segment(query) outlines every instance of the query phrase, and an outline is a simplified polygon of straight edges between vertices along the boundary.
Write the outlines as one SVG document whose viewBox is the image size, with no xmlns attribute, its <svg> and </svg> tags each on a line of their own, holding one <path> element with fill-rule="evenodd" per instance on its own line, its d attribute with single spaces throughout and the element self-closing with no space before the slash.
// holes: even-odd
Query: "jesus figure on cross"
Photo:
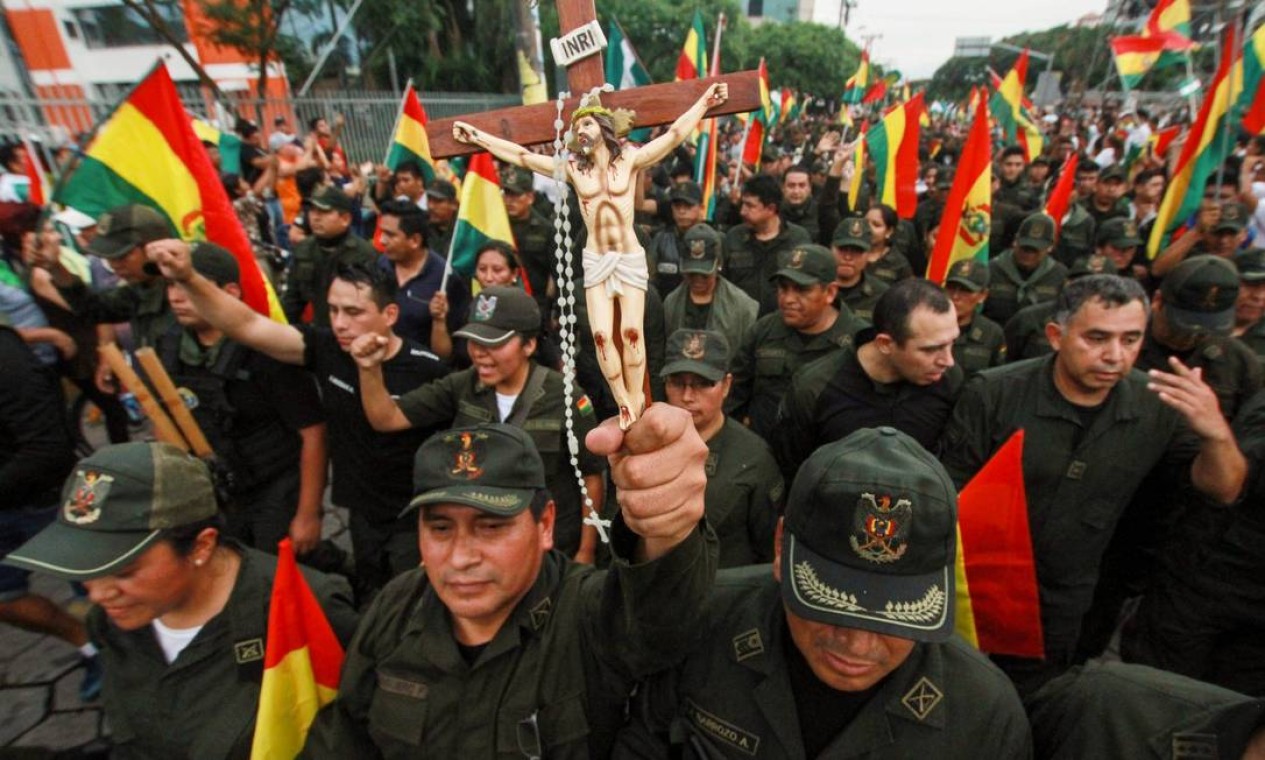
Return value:
<svg viewBox="0 0 1265 760">
<path fill-rule="evenodd" d="M 566 166 L 567 178 L 576 190 L 588 236 L 582 257 L 586 300 L 598 361 L 620 411 L 620 427 L 626 429 L 644 412 L 646 357 L 642 331 L 648 273 L 645 252 L 634 233 L 634 199 L 640 173 L 666 157 L 692 133 L 708 110 L 728 100 L 728 85 L 716 82 L 660 136 L 639 147 L 621 141 L 632 126 L 634 114 L 626 109 L 604 109 L 596 93 L 583 99 L 571 118 L 572 141 Z M 453 124 L 453 139 L 485 149 L 499 159 L 552 178 L 555 160 L 460 121 Z M 612 340 L 616 334 L 622 339 L 623 354 L 620 358 Z M 619 308 L 619 320 L 616 324 L 616 303 Z"/>
</svg>

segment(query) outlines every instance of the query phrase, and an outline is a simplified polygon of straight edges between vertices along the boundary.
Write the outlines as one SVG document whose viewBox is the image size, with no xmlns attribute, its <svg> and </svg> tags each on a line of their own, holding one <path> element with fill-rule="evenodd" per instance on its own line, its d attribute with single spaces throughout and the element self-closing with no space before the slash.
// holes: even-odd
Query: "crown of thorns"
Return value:
<svg viewBox="0 0 1265 760">
<path fill-rule="evenodd" d="M 574 124 L 580 119 L 587 116 L 600 116 L 608 118 L 617 137 L 625 137 L 631 130 L 635 117 L 635 112 L 625 108 L 610 109 L 603 106 L 598 95 L 594 93 L 583 98 L 580 104 L 571 116 L 571 123 Z"/>
</svg>

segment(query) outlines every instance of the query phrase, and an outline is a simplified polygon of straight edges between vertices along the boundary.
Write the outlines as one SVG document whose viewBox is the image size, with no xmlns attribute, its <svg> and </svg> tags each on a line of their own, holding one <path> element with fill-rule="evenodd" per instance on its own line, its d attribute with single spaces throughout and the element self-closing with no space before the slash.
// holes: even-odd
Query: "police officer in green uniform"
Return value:
<svg viewBox="0 0 1265 760">
<path fill-rule="evenodd" d="M 1096 238 L 1096 222 L 1079 201 L 1090 198 L 1098 179 L 1099 167 L 1091 159 L 1082 156 L 1077 165 L 1075 175 L 1075 182 L 1067 212 L 1059 228 L 1058 240 L 1053 256 L 1061 263 L 1070 267 L 1072 263 L 1093 252 Z"/>
<path fill-rule="evenodd" d="M 784 484 L 768 444 L 757 435 L 723 413 L 722 407 L 731 385 L 729 346 L 723 333 L 683 328 L 670 334 L 667 346 L 667 362 L 663 371 L 668 403 L 690 411 L 696 429 L 708 447 L 706 506 L 708 522 L 716 533 L 720 543 L 719 568 L 725 568 L 768 562 L 772 560 L 774 528 L 782 505 Z"/>
<path fill-rule="evenodd" d="M 990 251 L 999 252 L 1011 246 L 1018 226 L 1026 216 L 1037 210 L 1037 199 L 1029 187 L 1024 177 L 1026 152 L 1022 146 L 1010 145 L 1003 149 L 997 170 L 993 175 L 991 198 L 992 202 L 990 237 Z"/>
<path fill-rule="evenodd" d="M 597 424 L 592 404 L 581 388 L 574 389 L 571 409 L 566 406 L 561 373 L 531 361 L 540 328 L 540 313 L 533 299 L 518 287 L 498 286 L 483 289 L 471 306 L 467 324 L 454 335 L 466 339 L 473 366 L 393 398 L 381 381 L 382 343 L 369 334 L 354 342 L 350 350 L 360 366 L 361 400 L 370 423 L 380 432 L 501 422 L 522 428 L 530 435 L 546 466 L 547 484 L 558 504 L 553 543 L 568 555 L 592 562 L 598 536 L 592 526 L 582 526 L 582 519 L 591 511 L 600 514 L 603 506 L 604 472 L 603 462 L 581 446 L 577 459 L 591 505 L 585 505 L 569 456 L 568 425 L 572 425 L 579 441 Z"/>
<path fill-rule="evenodd" d="M 872 247 L 872 230 L 866 219 L 861 217 L 850 217 L 841 221 L 832 235 L 832 247 L 836 263 L 836 280 L 839 290 L 837 306 L 841 309 L 848 309 L 859 320 L 871 323 L 874 308 L 879 298 L 889 287 L 888 283 L 869 274 L 869 254 Z"/>
<path fill-rule="evenodd" d="M 1104 274 L 1077 279 L 1062 290 L 1054 321 L 1046 328 L 1056 354 L 985 371 L 966 383 L 939 447 L 941 459 L 959 487 L 966 484 L 1018 428 L 1025 431 L 1023 469 L 1040 601 L 1045 660 L 993 656 L 1026 696 L 1071 666 L 1083 618 L 1091 604 L 1103 554 L 1117 522 L 1135 490 L 1158 463 L 1166 469 L 1188 468 L 1192 486 L 1217 501 L 1230 504 L 1240 495 L 1247 467 L 1211 388 L 1195 373 L 1174 359 L 1169 372 L 1152 370 L 1149 376 L 1133 370 L 1146 327 L 1147 297 L 1137 282 Z M 1198 441 L 1193 452 L 1179 433 L 1185 427 Z"/>
<path fill-rule="evenodd" d="M 972 259 L 964 259 L 953 264 L 948 271 L 945 283 L 945 290 L 953 304 L 960 332 L 953 346 L 954 361 L 967 379 L 980 371 L 1004 363 L 1006 358 L 1006 345 L 1002 328 L 979 312 L 980 305 L 987 299 L 990 271 L 988 266 Z"/>
<path fill-rule="evenodd" d="M 780 256 L 799 245 L 811 242 L 811 238 L 803 228 L 783 219 L 780 214 L 782 192 L 776 179 L 766 175 L 757 175 L 744 183 L 740 197 L 742 223 L 730 228 L 724 238 L 723 255 L 726 266 L 724 276 L 758 302 L 761 317 L 772 313 L 777 309 L 777 292 L 772 282 L 772 274 L 780 267 Z"/>
<path fill-rule="evenodd" d="M 298 555 L 314 549 L 321 539 L 323 495 L 327 479 L 326 429 L 319 393 L 311 375 L 294 366 L 283 364 L 225 337 L 196 312 L 181 288 L 171 283 L 166 295 L 180 326 L 160 337 L 156 351 L 174 384 L 192 401 L 191 413 L 212 446 L 229 501 L 226 507 L 227 534 L 263 551 L 275 552 L 279 541 L 290 536 Z M 198 243 L 191 252 L 194 270 L 237 298 L 241 296 L 238 264 L 229 251 L 210 243 Z"/>
<path fill-rule="evenodd" d="M 769 440 L 776 420 L 778 406 L 796 370 L 821 356 L 852 344 L 854 334 L 865 325 L 845 308 L 841 311 L 832 304 L 836 300 L 835 261 L 833 254 L 822 246 L 806 243 L 782 256 L 782 265 L 769 279 L 776 281 L 780 311 L 760 318 L 748 333 L 732 359 L 733 383 L 724 413 L 747 423 L 754 432 Z"/>
<path fill-rule="evenodd" d="M 170 237 L 172 231 L 165 217 L 150 207 L 133 204 L 114 208 L 102 215 L 97 224 L 97 234 L 89 244 L 88 252 L 102 258 L 124 284 L 110 291 L 94 291 L 61 264 L 57 246 L 37 246 L 37 262 L 50 272 L 54 285 L 76 315 L 89 322 L 100 323 L 129 322 L 136 347 L 153 346 L 159 336 L 171 329 L 175 322 L 165 296 L 165 286 L 157 271 L 148 266 L 144 249 L 148 243 Z"/>
<path fill-rule="evenodd" d="M 1203 255 L 1210 255 L 1232 260 L 1246 238 L 1247 214 L 1242 205 L 1236 202 L 1219 203 L 1205 198 L 1198 212 L 1194 229 L 1173 240 L 1152 262 L 1152 271 L 1155 277 L 1165 277 L 1178 265 L 1188 258 Z"/>
<path fill-rule="evenodd" d="M 743 291 L 720 275 L 720 236 L 707 224 L 697 224 L 684 235 L 682 259 L 680 267 L 684 282 L 664 299 L 664 318 L 665 330 L 669 335 L 679 329 L 709 330 L 723 334 L 729 346 L 739 346 L 758 316 L 758 304 Z"/>
<path fill-rule="evenodd" d="M 954 634 L 956 492 L 943 467 L 915 441 L 891 428 L 864 429 L 818 450 L 797 474 L 778 528 L 773 572 L 755 567 L 721 572 L 702 612 L 700 643 L 677 668 L 641 687 L 616 757 L 749 758 L 772 760 L 825 757 L 904 758 L 1029 758 L 1032 754 L 1030 729 L 1019 698 L 1005 676 L 981 654 Z"/>
<path fill-rule="evenodd" d="M 269 606 L 278 559 L 224 537 L 210 474 L 205 464 L 170 444 L 137 442 L 105 447 L 79 463 L 64 487 L 58 519 L 3 561 L 84 584 L 93 603 L 86 623 L 104 666 L 102 705 L 111 728 L 112 758 L 198 758 L 232 760 L 250 758 L 267 646 Z M 302 567 L 302 573 L 341 644 L 349 643 L 357 622 L 346 581 Z"/>
<path fill-rule="evenodd" d="M 1253 248 L 1238 254 L 1234 260 L 1239 272 L 1240 284 L 1239 293 L 1235 311 L 1235 323 L 1231 334 L 1252 350 L 1260 360 L 1265 361 L 1265 248 Z"/>
<path fill-rule="evenodd" d="M 330 327 L 327 299 L 328 289 L 339 267 L 345 264 L 373 264 L 378 255 L 370 243 L 358 237 L 351 229 L 353 202 L 340 188 L 327 185 L 313 194 L 307 218 L 313 234 L 295 246 L 285 278 L 285 286 L 281 301 L 287 319 L 293 324 L 302 323 L 305 310 L 311 308 L 311 322 L 317 326 Z"/>
<path fill-rule="evenodd" d="M 502 190 L 516 250 L 533 293 L 543 312 L 547 312 L 550 301 L 549 292 L 554 267 L 553 252 L 554 225 L 551 218 L 541 213 L 535 206 L 536 194 L 533 189 L 533 175 L 530 171 L 512 166 L 502 177 Z M 446 259 L 447 249 L 438 252 Z"/>
<path fill-rule="evenodd" d="M 1057 299 L 1025 307 L 1019 311 L 1004 324 L 1003 331 L 1006 347 L 1006 361 L 1013 362 L 1047 355 L 1054 352 L 1046 333 L 1046 325 L 1053 320 Z M 1073 263 L 1064 284 L 1092 274 L 1116 274 L 1117 270 L 1111 259 L 1099 254 L 1092 254 Z"/>
<path fill-rule="evenodd" d="M 612 474 L 620 494 L 620 509 L 612 528 L 615 559 L 607 572 L 572 562 L 552 544 L 555 505 L 546 484 L 546 468 L 526 430 L 503 424 L 466 426 L 435 435 L 418 450 L 415 499 L 424 565 L 399 577 L 374 601 L 347 651 L 337 699 L 316 715 L 302 757 L 315 758 L 570 758 L 608 758 L 615 731 L 624 719 L 626 699 L 638 679 L 676 663 L 698 635 L 698 612 L 714 579 L 715 536 L 702 524 L 705 450 L 685 412 L 657 403 L 624 435 L 612 424 L 601 427 L 587 442 L 601 455 L 613 455 Z"/>
<path fill-rule="evenodd" d="M 1151 280 L 1144 258 L 1139 258 L 1139 250 L 1143 244 L 1136 221 L 1125 217 L 1114 217 L 1102 223 L 1098 228 L 1095 239 L 1096 247 L 1095 253 L 1109 258 L 1119 274 L 1139 281 L 1146 287 Z"/>
<path fill-rule="evenodd" d="M 1081 198 L 1077 202 L 1094 220 L 1096 229 L 1101 227 L 1106 221 L 1116 218 L 1127 218 L 1129 211 L 1128 201 L 1124 196 L 1128 184 L 1127 173 L 1121 164 L 1113 164 L 1101 170 L 1097 178 L 1093 192 L 1088 198 Z"/>
<path fill-rule="evenodd" d="M 1045 213 L 1039 212 L 1026 217 L 1019 228 L 1014 247 L 1005 251 L 990 262 L 990 294 L 983 311 L 984 315 L 1002 325 L 1023 307 L 1055 299 L 1067 274 L 1067 268 L 1050 256 L 1055 240 L 1055 228 L 1053 219 Z"/>
<path fill-rule="evenodd" d="M 648 269 L 652 280 L 660 293 L 671 294 L 683 281 L 682 265 L 686 254 L 686 245 L 684 237 L 694 226 L 703 222 L 702 191 L 698 184 L 689 179 L 674 185 L 668 192 L 671 208 L 672 223 L 657 231 L 646 248 Z"/>
<path fill-rule="evenodd" d="M 812 242 L 818 242 L 821 234 L 820 225 L 822 214 L 820 205 L 814 196 L 811 181 L 811 168 L 801 164 L 796 164 L 787 169 L 783 174 L 781 180 L 781 187 L 783 199 L 780 207 L 782 220 L 801 226 L 809 235 Z"/>
<path fill-rule="evenodd" d="M 456 187 L 450 181 L 435 178 L 427 187 L 425 192 L 428 214 L 428 228 L 425 236 L 430 249 L 445 259 L 448 257 L 454 232 L 456 219 L 459 208 L 459 200 Z"/>
</svg>

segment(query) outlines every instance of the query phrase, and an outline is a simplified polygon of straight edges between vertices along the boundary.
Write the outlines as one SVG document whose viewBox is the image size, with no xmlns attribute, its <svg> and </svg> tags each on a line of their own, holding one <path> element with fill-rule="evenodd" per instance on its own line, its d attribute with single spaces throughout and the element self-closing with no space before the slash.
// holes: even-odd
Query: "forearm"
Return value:
<svg viewBox="0 0 1265 760">
<path fill-rule="evenodd" d="M 307 515 L 320 518 L 322 510 L 322 501 L 326 483 L 328 456 L 327 457 L 326 425 L 321 423 L 304 428 L 299 431 L 302 441 L 300 456 L 300 484 L 297 508 L 298 515 Z"/>
<path fill-rule="evenodd" d="M 1197 230 L 1191 230 L 1172 243 L 1159 254 L 1152 264 L 1152 273 L 1157 277 L 1165 276 L 1186 258 L 1193 249 L 1201 236 Z"/>
<path fill-rule="evenodd" d="M 305 348 L 303 336 L 293 327 L 275 322 L 256 312 L 240 300 L 217 287 L 205 277 L 195 273 L 191 278 L 180 283 L 198 313 L 216 328 L 221 330 L 230 338 L 246 346 L 262 352 L 281 362 L 298 365 L 303 365 Z"/>
<path fill-rule="evenodd" d="M 1234 502 L 1240 495 L 1247 475 L 1247 463 L 1227 426 L 1224 436 L 1203 439 L 1199 453 L 1191 465 L 1191 483 L 1201 492 L 1222 503 L 1227 504 Z"/>
<path fill-rule="evenodd" d="M 446 361 L 450 359 L 453 353 L 453 343 L 445 319 L 432 317 L 430 340 L 430 348 L 438 357 Z"/>
<path fill-rule="evenodd" d="M 386 389 L 381 366 L 377 365 L 372 368 L 359 367 L 360 389 L 363 409 L 370 424 L 376 431 L 383 432 L 401 431 L 413 426 Z"/>
</svg>

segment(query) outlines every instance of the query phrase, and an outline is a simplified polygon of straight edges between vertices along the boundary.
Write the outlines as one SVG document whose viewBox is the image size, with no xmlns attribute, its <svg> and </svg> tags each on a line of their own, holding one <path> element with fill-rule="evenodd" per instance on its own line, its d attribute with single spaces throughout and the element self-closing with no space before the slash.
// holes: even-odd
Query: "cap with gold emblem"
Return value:
<svg viewBox="0 0 1265 760">
<path fill-rule="evenodd" d="M 209 469 L 202 461 L 167 443 L 135 442 L 104 447 L 79 462 L 63 489 L 57 520 L 3 559 L 3 563 L 72 580 L 89 580 L 117 573 L 157 541 L 163 529 L 173 528 L 208 519 L 217 513 L 218 507 Z"/>
<path fill-rule="evenodd" d="M 973 292 L 978 292 L 987 288 L 990 281 L 990 271 L 987 265 L 971 259 L 963 259 L 953 264 L 950 268 L 946 277 L 946 284 L 951 283 L 957 284 Z"/>
<path fill-rule="evenodd" d="M 1161 286 L 1163 313 L 1169 322 L 1180 329 L 1227 334 L 1233 326 L 1235 306 L 1239 289 L 1239 275 L 1233 263 L 1214 256 L 1202 255 L 1184 260 L 1165 277 Z"/>
<path fill-rule="evenodd" d="M 1025 218 L 1019 227 L 1016 237 L 1016 246 L 1044 250 L 1052 247 L 1055 242 L 1055 224 L 1053 218 L 1047 214 L 1039 212 Z"/>
<path fill-rule="evenodd" d="M 709 275 L 718 272 L 720 253 L 720 235 L 708 224 L 700 223 L 689 228 L 683 237 L 684 249 L 681 253 L 680 270 L 682 274 L 700 274 Z"/>
<path fill-rule="evenodd" d="M 787 252 L 780 254 L 779 267 L 768 279 L 773 280 L 784 278 L 800 286 L 808 286 L 816 284 L 830 284 L 836 280 L 836 266 L 834 254 L 823 246 L 812 244 L 803 244 L 796 247 Z"/>
<path fill-rule="evenodd" d="M 729 370 L 730 346 L 724 335 L 718 332 L 688 329 L 680 329 L 673 332 L 668 339 L 664 366 L 660 373 L 663 378 L 680 373 L 693 373 L 713 382 L 723 379 Z"/>
<path fill-rule="evenodd" d="M 1103 254 L 1093 254 L 1078 258 L 1069 269 L 1067 279 L 1072 280 L 1089 275 L 1100 274 L 1114 275 L 1119 273 L 1113 260 Z"/>
<path fill-rule="evenodd" d="M 105 259 L 115 259 L 123 257 L 137 247 L 173 236 L 172 229 L 165 216 L 151 207 L 137 204 L 131 204 L 114 208 L 104 213 L 97 221 L 97 236 L 89 243 L 88 252 Z"/>
<path fill-rule="evenodd" d="M 1139 246 L 1142 244 L 1136 220 L 1119 217 L 1115 217 L 1104 222 L 1099 228 L 1095 237 L 1096 244 L 1100 246 L 1108 244 L 1122 250 Z"/>
<path fill-rule="evenodd" d="M 1234 202 L 1221 203 L 1219 218 L 1214 228 L 1214 232 L 1240 232 L 1246 227 L 1247 215 L 1242 204 Z"/>
<path fill-rule="evenodd" d="M 431 436 L 417 451 L 414 462 L 414 497 L 403 513 L 427 504 L 455 504 L 473 507 L 495 515 L 514 516 L 530 505 L 537 491 L 546 487 L 543 461 L 530 436 L 521 428 L 506 424 L 484 424 L 475 426 L 455 428 Z"/>
<path fill-rule="evenodd" d="M 944 467 L 915 440 L 891 427 L 866 428 L 816 450 L 798 471 L 787 501 L 780 568 L 782 597 L 791 613 L 816 622 L 921 641 L 945 641 L 952 635 L 955 583 L 957 492 Z"/>
<path fill-rule="evenodd" d="M 831 242 L 833 246 L 844 248 L 852 248 L 869 251 L 872 246 L 872 232 L 867 221 L 861 217 L 851 217 L 842 220 L 837 226 L 833 234 Z"/>
</svg>

